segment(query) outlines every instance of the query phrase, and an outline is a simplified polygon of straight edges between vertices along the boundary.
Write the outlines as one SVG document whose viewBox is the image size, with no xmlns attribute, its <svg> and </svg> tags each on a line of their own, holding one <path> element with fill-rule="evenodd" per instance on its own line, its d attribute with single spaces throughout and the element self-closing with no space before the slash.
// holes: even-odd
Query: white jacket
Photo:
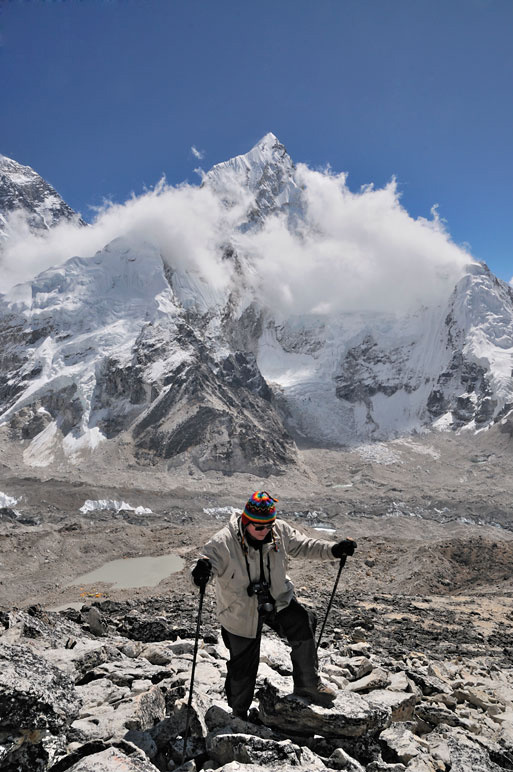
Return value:
<svg viewBox="0 0 513 772">
<path fill-rule="evenodd" d="M 233 515 L 228 524 L 224 527 L 209 540 L 202 551 L 202 556 L 208 558 L 212 564 L 216 587 L 217 616 L 222 626 L 230 633 L 249 638 L 256 638 L 258 623 L 257 597 L 248 595 L 247 590 L 249 583 L 248 570 L 252 582 L 260 580 L 260 551 L 247 545 L 246 560 L 242 545 L 240 516 Z M 280 611 L 288 606 L 294 594 L 294 587 L 286 572 L 289 557 L 298 557 L 325 560 L 334 560 L 331 549 L 334 543 L 307 537 L 282 520 L 276 519 L 274 527 L 275 541 L 262 545 L 262 550 L 265 579 L 270 583 L 270 591 L 276 603 L 276 610 Z"/>
</svg>

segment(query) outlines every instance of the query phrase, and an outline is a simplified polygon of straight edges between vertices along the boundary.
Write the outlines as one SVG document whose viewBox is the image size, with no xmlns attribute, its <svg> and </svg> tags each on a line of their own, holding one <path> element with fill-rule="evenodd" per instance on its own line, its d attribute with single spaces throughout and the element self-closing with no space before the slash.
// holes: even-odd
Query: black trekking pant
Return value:
<svg viewBox="0 0 513 772">
<path fill-rule="evenodd" d="M 234 712 L 243 715 L 250 707 L 253 697 L 259 664 L 261 635 L 263 624 L 267 625 L 282 637 L 286 638 L 291 648 L 294 686 L 310 686 L 318 683 L 317 658 L 315 640 L 316 615 L 297 602 L 294 598 L 286 608 L 277 613 L 273 612 L 260 621 L 256 638 L 248 638 L 235 635 L 221 627 L 223 641 L 231 654 L 227 666 L 227 674 L 225 688 L 228 703 Z"/>
</svg>

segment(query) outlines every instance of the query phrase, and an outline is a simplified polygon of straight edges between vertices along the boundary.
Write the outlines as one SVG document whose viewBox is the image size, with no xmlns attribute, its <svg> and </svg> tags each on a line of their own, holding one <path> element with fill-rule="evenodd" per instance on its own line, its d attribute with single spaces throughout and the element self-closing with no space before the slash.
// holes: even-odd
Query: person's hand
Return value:
<svg viewBox="0 0 513 772">
<path fill-rule="evenodd" d="M 352 556 L 354 552 L 357 547 L 356 541 L 350 538 L 341 541 L 337 543 L 332 546 L 332 553 L 335 558 L 339 559 L 345 556 Z"/>
<path fill-rule="evenodd" d="M 191 573 L 195 584 L 201 588 L 205 588 L 206 585 L 212 574 L 212 565 L 209 559 L 205 558 L 200 558 L 197 562 L 196 566 L 193 568 Z"/>
</svg>

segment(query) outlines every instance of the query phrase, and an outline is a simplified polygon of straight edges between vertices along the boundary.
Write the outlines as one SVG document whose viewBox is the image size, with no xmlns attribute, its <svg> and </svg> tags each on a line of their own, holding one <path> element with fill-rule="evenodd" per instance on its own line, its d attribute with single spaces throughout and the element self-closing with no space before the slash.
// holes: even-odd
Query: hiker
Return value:
<svg viewBox="0 0 513 772">
<path fill-rule="evenodd" d="M 258 669 L 261 633 L 264 623 L 289 641 L 293 670 L 294 694 L 304 697 L 317 704 L 330 706 L 335 698 L 335 691 L 322 682 L 319 676 L 315 640 L 316 615 L 297 601 L 293 585 L 286 572 L 289 557 L 330 560 L 353 554 L 357 546 L 355 540 L 347 539 L 334 543 L 306 537 L 284 521 L 276 518 L 276 499 L 263 490 L 254 493 L 247 502 L 241 515 L 233 515 L 228 523 L 208 541 L 191 573 L 194 584 L 203 589 L 212 578 L 216 578 L 216 602 L 223 640 L 230 653 L 225 687 L 228 703 L 235 716 L 245 719 L 253 698 Z"/>
</svg>

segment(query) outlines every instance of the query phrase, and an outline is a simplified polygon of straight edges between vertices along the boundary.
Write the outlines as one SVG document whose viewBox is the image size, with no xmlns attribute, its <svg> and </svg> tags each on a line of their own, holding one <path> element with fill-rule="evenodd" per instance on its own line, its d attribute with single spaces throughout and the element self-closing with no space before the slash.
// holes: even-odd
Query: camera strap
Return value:
<svg viewBox="0 0 513 772">
<path fill-rule="evenodd" d="M 260 576 L 258 581 L 261 582 L 268 581 L 269 587 L 271 584 L 271 577 L 270 560 L 269 551 L 267 554 L 267 560 L 268 580 L 266 580 L 265 575 L 263 557 L 263 550 L 262 545 L 258 548 L 260 556 Z M 249 563 L 246 551 L 244 553 L 245 560 L 249 583 L 251 584 L 254 580 L 251 579 Z"/>
</svg>

